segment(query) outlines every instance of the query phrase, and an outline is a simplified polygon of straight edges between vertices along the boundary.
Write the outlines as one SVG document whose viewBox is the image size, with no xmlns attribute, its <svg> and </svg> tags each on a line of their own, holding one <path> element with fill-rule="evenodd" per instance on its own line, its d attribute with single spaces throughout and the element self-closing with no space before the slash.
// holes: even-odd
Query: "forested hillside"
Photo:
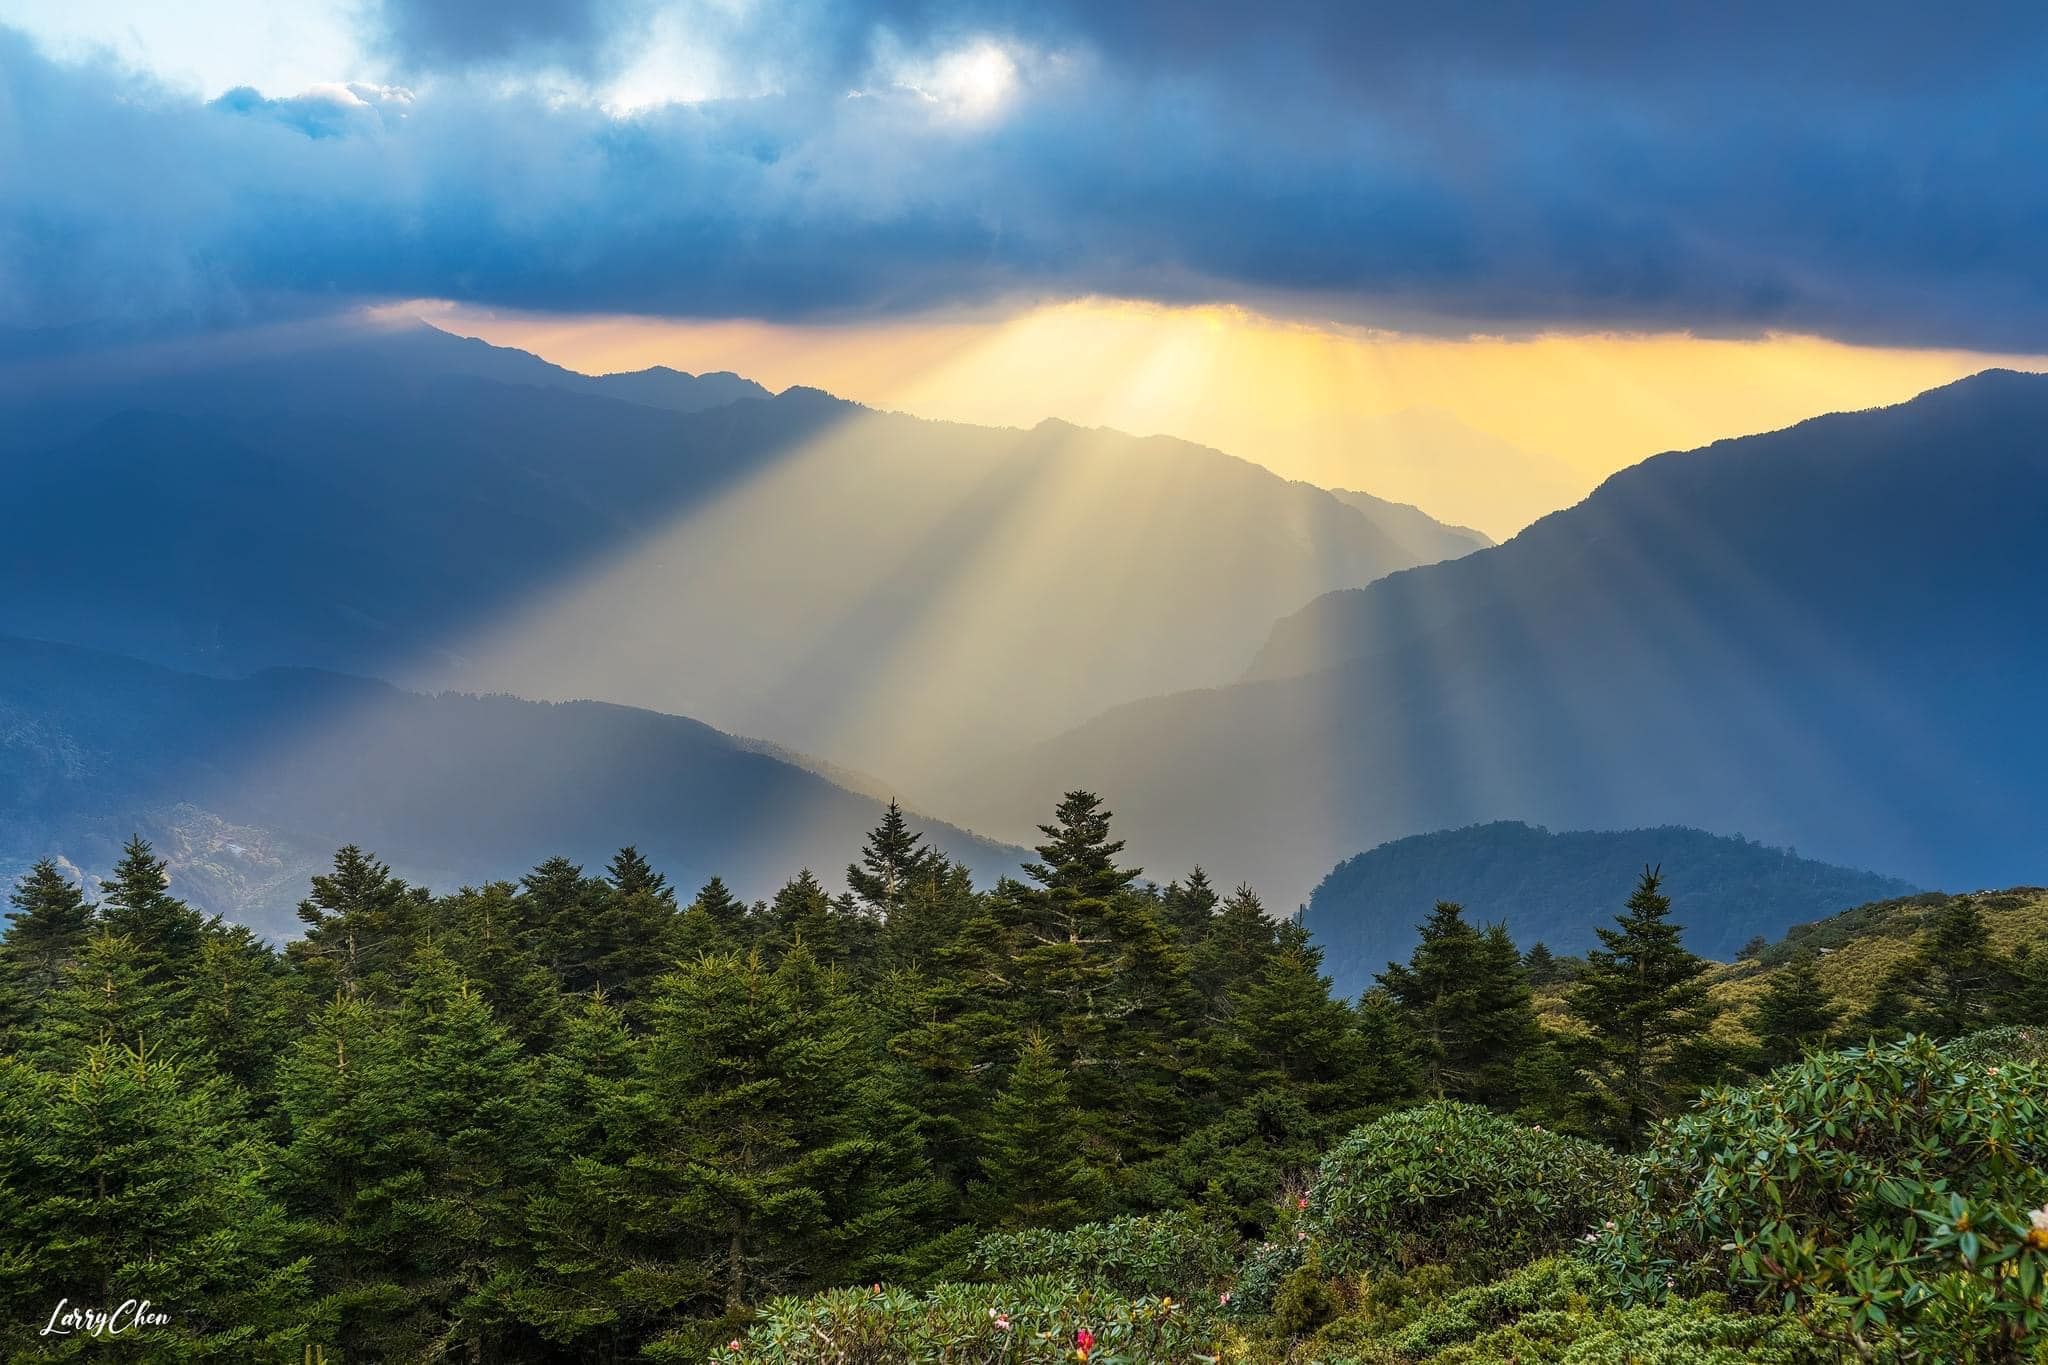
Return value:
<svg viewBox="0 0 2048 1365">
<path fill-rule="evenodd" d="M 1679 827 L 1635 830 L 1553 832 L 1518 822 L 1495 822 L 1396 840 L 1337 864 L 1309 899 L 1305 919 L 1340 993 L 1357 994 L 1388 961 L 1405 958 L 1415 945 L 1416 926 L 1437 899 L 1456 900 L 1476 922 L 1503 922 L 1517 943 L 1571 954 L 1594 945 L 1602 908 L 1621 899 L 1646 865 L 1671 868 L 1665 886 L 1697 952 L 1729 959 L 1754 936 L 1774 937 L 1792 925 L 1839 910 L 1905 894 L 1914 888 L 1896 878 L 1825 864 L 1748 840 Z"/>
<path fill-rule="evenodd" d="M 0 958 L 0 1300 L 11 1352 L 158 1360 L 891 1362 L 898 1361 L 1532 1361 L 1927 1359 L 2023 1361 L 2048 1340 L 2048 1158 L 2038 1026 L 2048 1022 L 2048 964 L 1985 926 L 2002 902 L 1943 900 L 1878 1002 L 1851 1016 L 1789 958 L 1730 1031 L 1717 1031 L 1716 968 L 1689 952 L 1655 876 L 1644 875 L 1583 960 L 1529 959 L 1449 902 L 1434 909 L 1413 954 L 1356 1003 L 1333 997 L 1307 932 L 1193 873 L 1157 888 L 1138 882 L 1098 798 L 1073 791 L 1057 806 L 1026 876 L 981 886 L 890 811 L 868 834 L 833 898 L 807 873 L 751 905 L 715 878 L 692 892 L 629 847 L 598 868 L 550 858 L 518 878 L 435 894 L 350 845 L 312 882 L 284 951 L 189 908 L 141 840 L 92 902 L 49 861 L 18 883 Z M 110 1307 L 132 1294 L 164 1315 L 124 1339 L 35 1336 L 57 1302 Z"/>
</svg>

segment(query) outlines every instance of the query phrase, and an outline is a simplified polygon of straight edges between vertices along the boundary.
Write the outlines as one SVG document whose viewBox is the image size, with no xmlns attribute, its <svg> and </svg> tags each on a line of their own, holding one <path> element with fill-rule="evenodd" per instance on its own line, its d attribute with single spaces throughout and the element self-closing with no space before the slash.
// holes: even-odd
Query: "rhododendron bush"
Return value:
<svg viewBox="0 0 2048 1365">
<path fill-rule="evenodd" d="M 1646 1302 L 1673 1291 L 1725 1286 L 1747 1302 L 1795 1311 L 1859 1353 L 1891 1358 L 1994 1361 L 2032 1359 L 2048 1346 L 2048 1067 L 1997 1051 L 1986 1038 L 1944 1048 L 1917 1037 L 1894 1044 L 1823 1054 L 1774 1073 L 1758 1086 L 1710 1093 L 1696 1111 L 1664 1126 L 1647 1156 L 1635 1196 L 1642 1214 L 1621 1229 L 1592 1238 L 1586 1253 L 1624 1297 Z"/>
<path fill-rule="evenodd" d="M 1128 1298 L 1058 1279 L 1034 1277 L 997 1285 L 942 1285 L 923 1293 L 880 1286 L 772 1301 L 746 1337 L 710 1357 L 716 1365 L 1047 1365 L 1078 1360 L 1095 1365 L 1137 1365 L 1215 1357 L 1215 1321 L 1197 1306 L 1165 1296 Z"/>
</svg>

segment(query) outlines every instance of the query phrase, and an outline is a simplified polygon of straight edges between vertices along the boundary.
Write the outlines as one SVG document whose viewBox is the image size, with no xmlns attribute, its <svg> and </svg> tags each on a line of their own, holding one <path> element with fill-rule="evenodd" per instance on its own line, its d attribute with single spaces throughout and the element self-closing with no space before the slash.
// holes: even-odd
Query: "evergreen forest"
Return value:
<svg viewBox="0 0 2048 1365">
<path fill-rule="evenodd" d="M 1586 908 L 1600 946 L 1566 957 L 1441 902 L 1358 999 L 1336 998 L 1304 926 L 1192 868 L 1160 884 L 1127 865 L 1104 803 L 1079 790 L 1058 802 L 1024 877 L 979 887 L 891 805 L 832 895 L 810 870 L 753 904 L 719 881 L 680 889 L 630 846 L 599 870 L 552 858 L 514 880 L 431 893 L 351 845 L 312 883 L 283 949 L 180 901 L 156 852 L 138 838 L 91 897 L 49 860 L 19 880 L 0 953 L 0 1309 L 10 1358 L 155 1361 L 786 1362 L 2028 1361 L 2048 1358 L 2048 959 L 2030 947 L 2048 920 L 2048 895 L 1928 896 L 1866 908 L 1716 964 L 1693 954 L 1651 867 L 1623 904 Z M 59 1310 L 148 1301 L 150 1314 L 117 1334 L 65 1327 Z"/>
</svg>

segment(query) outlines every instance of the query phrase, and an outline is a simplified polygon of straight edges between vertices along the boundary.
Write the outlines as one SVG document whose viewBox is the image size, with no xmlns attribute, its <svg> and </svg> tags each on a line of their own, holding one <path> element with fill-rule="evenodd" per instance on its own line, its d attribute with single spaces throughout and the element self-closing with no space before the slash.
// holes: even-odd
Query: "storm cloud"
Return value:
<svg viewBox="0 0 2048 1365">
<path fill-rule="evenodd" d="M 1091 294 L 1214 302 L 1448 333 L 1606 327 L 1744 335 L 1784 329 L 1862 341 L 2028 350 L 2048 343 L 2048 97 L 2041 9 L 1935 13 L 1918 6 L 1373 5 L 1167 3 L 927 5 L 906 0 L 704 12 L 689 25 L 729 68 L 763 74 L 732 93 L 619 111 L 592 94 L 661 15 L 629 0 L 495 6 L 384 0 L 376 36 L 409 88 L 359 83 L 303 92 L 237 90 L 207 101 L 105 63 L 55 62 L 19 33 L 0 31 L 0 326 L 198 325 L 414 296 L 533 309 L 786 319 L 860 317 Z"/>
</svg>

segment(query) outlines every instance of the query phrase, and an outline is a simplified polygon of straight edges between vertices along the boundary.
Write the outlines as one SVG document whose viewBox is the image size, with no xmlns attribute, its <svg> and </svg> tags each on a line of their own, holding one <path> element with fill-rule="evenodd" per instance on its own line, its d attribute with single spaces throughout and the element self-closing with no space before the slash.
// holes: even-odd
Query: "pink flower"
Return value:
<svg viewBox="0 0 2048 1365">
<path fill-rule="evenodd" d="M 1300 1196 L 1297 1201 L 1297 1208 L 1300 1210 L 1306 1210 L 1309 1205 L 1309 1199 L 1305 1196 Z"/>
<path fill-rule="evenodd" d="M 740 1339 L 734 1339 L 729 1342 L 728 1349 L 736 1351 L 741 1349 L 742 1343 Z"/>
<path fill-rule="evenodd" d="M 994 1317 L 994 1325 L 998 1330 L 1008 1332 L 1011 1328 L 1011 1323 L 1007 1315 L 999 1314 Z"/>
<path fill-rule="evenodd" d="M 1228 1306 L 1231 1296 L 1229 1291 L 1224 1291 L 1219 1296 L 1219 1306 Z"/>
</svg>

